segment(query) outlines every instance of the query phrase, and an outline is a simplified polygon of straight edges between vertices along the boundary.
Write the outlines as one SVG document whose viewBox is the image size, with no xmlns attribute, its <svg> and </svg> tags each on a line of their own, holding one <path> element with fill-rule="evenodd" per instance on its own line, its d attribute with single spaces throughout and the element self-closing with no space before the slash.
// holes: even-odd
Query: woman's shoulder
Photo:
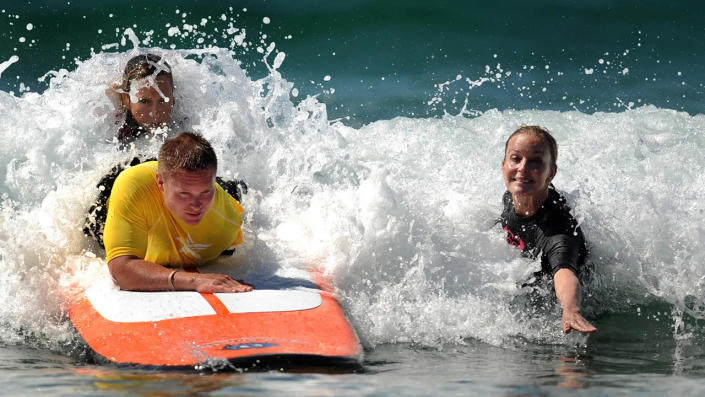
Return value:
<svg viewBox="0 0 705 397">
<path fill-rule="evenodd" d="M 511 193 L 506 190 L 502 197 L 502 212 L 500 218 L 501 221 L 506 221 L 510 218 L 515 218 L 513 203 L 513 199 Z"/>
<path fill-rule="evenodd" d="M 548 189 L 548 196 L 546 200 L 547 206 L 552 207 L 558 208 L 558 209 L 570 211 L 570 208 L 564 195 L 561 193 L 551 184 Z"/>
<path fill-rule="evenodd" d="M 554 227 L 575 229 L 578 224 L 572 214 L 572 210 L 564 195 L 560 193 L 552 184 L 549 188 L 549 194 L 545 206 L 546 210 L 543 219 L 546 224 Z"/>
<path fill-rule="evenodd" d="M 511 208 L 513 204 L 513 201 L 511 193 L 507 190 L 503 193 L 502 200 L 503 207 L 505 211 L 509 208 Z"/>
</svg>

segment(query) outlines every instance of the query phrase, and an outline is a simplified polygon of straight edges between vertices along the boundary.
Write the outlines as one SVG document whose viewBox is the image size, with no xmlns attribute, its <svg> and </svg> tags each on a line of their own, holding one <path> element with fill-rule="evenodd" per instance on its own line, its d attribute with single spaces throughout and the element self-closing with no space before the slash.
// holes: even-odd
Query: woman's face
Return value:
<svg viewBox="0 0 705 397">
<path fill-rule="evenodd" d="M 556 169 L 551 164 L 551 154 L 547 143 L 540 137 L 532 133 L 520 133 L 511 138 L 508 143 L 504 159 L 502 163 L 502 174 L 507 190 L 514 195 L 524 195 L 545 194 L 551 181 L 555 175 Z"/>
<path fill-rule="evenodd" d="M 143 78 L 137 79 L 131 82 L 129 97 L 129 109 L 133 117 L 138 124 L 147 130 L 151 130 L 166 124 L 170 121 L 172 109 L 174 105 L 173 84 L 171 76 L 166 74 L 160 74 L 153 81 L 149 78 Z M 156 82 L 156 89 L 154 86 Z"/>
</svg>

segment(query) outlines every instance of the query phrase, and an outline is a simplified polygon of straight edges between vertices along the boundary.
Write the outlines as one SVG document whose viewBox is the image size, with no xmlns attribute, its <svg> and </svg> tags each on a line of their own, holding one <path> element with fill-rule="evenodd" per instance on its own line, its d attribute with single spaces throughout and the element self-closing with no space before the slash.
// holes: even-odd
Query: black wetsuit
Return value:
<svg viewBox="0 0 705 397">
<path fill-rule="evenodd" d="M 519 217 L 514 210 L 512 195 L 507 191 L 503 197 L 503 210 L 500 221 L 507 234 L 506 238 L 508 243 L 521 249 L 523 254 L 533 259 L 541 258 L 541 270 L 533 275 L 538 279 L 543 279 L 549 275 L 553 276 L 560 268 L 567 268 L 571 270 L 581 279 L 585 277 L 587 267 L 585 264 L 587 249 L 583 234 L 577 222 L 570 213 L 570 209 L 566 202 L 565 198 L 550 185 L 548 197 L 535 215 L 528 217 Z"/>
</svg>

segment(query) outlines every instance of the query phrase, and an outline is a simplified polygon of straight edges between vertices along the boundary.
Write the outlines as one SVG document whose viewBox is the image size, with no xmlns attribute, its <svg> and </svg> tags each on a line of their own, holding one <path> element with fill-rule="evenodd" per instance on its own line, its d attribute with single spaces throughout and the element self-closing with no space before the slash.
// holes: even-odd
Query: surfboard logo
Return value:
<svg viewBox="0 0 705 397">
<path fill-rule="evenodd" d="M 255 342 L 251 343 L 244 343 L 229 345 L 225 345 L 221 350 L 236 350 L 257 349 L 266 348 L 270 347 L 279 346 L 278 344 L 265 342 Z"/>
<path fill-rule="evenodd" d="M 186 241 L 180 237 L 177 237 L 178 242 L 182 245 L 180 251 L 184 254 L 200 260 L 201 258 L 199 252 L 203 251 L 211 246 L 211 244 L 202 244 L 193 242 L 192 237 L 188 233 Z"/>
</svg>

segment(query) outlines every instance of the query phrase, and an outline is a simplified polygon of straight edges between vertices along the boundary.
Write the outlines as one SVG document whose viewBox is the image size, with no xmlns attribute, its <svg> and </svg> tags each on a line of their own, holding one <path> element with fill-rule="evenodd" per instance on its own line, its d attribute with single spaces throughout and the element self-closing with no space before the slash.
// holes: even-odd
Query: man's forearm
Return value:
<svg viewBox="0 0 705 397">
<path fill-rule="evenodd" d="M 123 256 L 111 260 L 108 264 L 111 275 L 117 284 L 122 290 L 137 291 L 156 291 L 183 290 L 213 293 L 218 292 L 244 292 L 251 291 L 254 287 L 242 283 L 225 274 L 176 271 L 152 262 L 146 261 L 140 258 L 131 256 Z"/>
<path fill-rule="evenodd" d="M 117 284 L 122 290 L 139 291 L 165 291 L 170 289 L 169 277 L 173 270 L 152 262 L 146 261 L 138 257 L 124 256 L 111 260 L 108 264 L 111 275 Z"/>
</svg>

